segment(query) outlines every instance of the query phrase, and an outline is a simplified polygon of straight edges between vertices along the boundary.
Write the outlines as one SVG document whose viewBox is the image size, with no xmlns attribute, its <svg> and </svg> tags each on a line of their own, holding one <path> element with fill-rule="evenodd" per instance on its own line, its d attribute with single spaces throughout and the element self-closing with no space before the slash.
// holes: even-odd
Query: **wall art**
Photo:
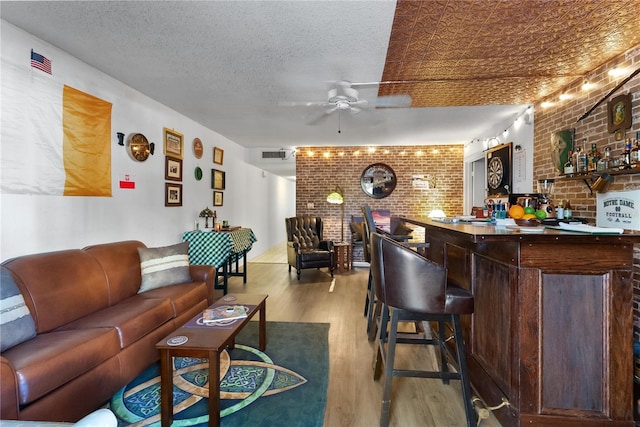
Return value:
<svg viewBox="0 0 640 427">
<path fill-rule="evenodd" d="M 224 193 L 220 191 L 214 191 L 213 194 L 213 205 L 216 206 L 223 206 L 223 197 Z"/>
<path fill-rule="evenodd" d="M 165 183 L 165 207 L 177 207 L 182 206 L 182 184 L 170 183 Z"/>
<path fill-rule="evenodd" d="M 173 130 L 167 128 L 163 128 L 164 132 L 164 155 L 172 156 L 176 158 L 183 159 L 184 155 L 183 135 Z"/>
<path fill-rule="evenodd" d="M 212 188 L 216 190 L 223 190 L 225 189 L 226 181 L 225 172 L 220 170 L 214 169 L 212 169 Z"/>
<path fill-rule="evenodd" d="M 224 152 L 225 151 L 220 148 L 216 147 L 214 147 L 213 160 L 214 163 L 219 165 L 223 165 L 223 160 Z"/>
<path fill-rule="evenodd" d="M 165 179 L 173 181 L 182 181 L 182 174 L 183 176 L 182 168 L 183 160 L 166 156 L 165 159 Z"/>
</svg>

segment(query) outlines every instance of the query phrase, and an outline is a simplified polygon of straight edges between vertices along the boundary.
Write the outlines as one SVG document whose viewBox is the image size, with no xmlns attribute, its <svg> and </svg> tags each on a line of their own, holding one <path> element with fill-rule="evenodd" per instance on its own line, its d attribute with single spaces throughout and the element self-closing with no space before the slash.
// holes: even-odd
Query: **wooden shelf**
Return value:
<svg viewBox="0 0 640 427">
<path fill-rule="evenodd" d="M 635 168 L 622 170 L 614 170 L 603 172 L 593 172 L 585 174 L 575 174 L 572 176 L 568 176 L 564 174 L 560 174 L 559 178 L 571 180 L 577 180 L 579 179 L 583 181 L 589 190 L 591 195 L 593 194 L 592 188 L 591 186 L 596 179 L 605 173 L 611 175 L 611 176 L 628 175 L 640 174 L 640 167 Z"/>
</svg>

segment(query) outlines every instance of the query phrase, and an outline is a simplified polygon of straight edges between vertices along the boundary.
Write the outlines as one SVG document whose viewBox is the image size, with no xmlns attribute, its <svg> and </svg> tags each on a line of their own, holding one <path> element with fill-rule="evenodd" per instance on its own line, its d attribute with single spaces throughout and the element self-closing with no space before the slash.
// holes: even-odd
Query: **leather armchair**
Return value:
<svg viewBox="0 0 640 427">
<path fill-rule="evenodd" d="M 300 278 L 302 269 L 328 267 L 332 278 L 335 266 L 333 243 L 334 242 L 323 240 L 323 219 L 318 217 L 303 216 L 299 217 L 286 218 L 285 221 L 287 236 L 287 255 L 289 267 L 289 272 L 291 272 L 292 267 L 296 268 L 298 281 Z"/>
</svg>

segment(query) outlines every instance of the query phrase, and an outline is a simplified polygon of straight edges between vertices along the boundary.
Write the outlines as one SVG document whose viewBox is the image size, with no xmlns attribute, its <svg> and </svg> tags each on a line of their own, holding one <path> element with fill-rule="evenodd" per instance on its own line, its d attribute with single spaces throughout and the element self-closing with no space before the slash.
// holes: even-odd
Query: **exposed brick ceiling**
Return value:
<svg viewBox="0 0 640 427">
<path fill-rule="evenodd" d="M 411 95 L 414 107 L 523 104 L 533 102 L 551 94 L 640 42 L 640 1 L 636 0 L 501 0 L 436 0 L 423 2 L 409 1 L 398 1 L 382 80 L 389 83 L 381 84 L 379 95 L 407 93 Z"/>
</svg>

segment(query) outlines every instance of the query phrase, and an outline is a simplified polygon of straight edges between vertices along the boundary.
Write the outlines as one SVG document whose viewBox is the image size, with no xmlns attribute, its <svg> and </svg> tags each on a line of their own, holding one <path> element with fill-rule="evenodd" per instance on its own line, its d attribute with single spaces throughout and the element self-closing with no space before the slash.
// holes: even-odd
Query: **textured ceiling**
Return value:
<svg viewBox="0 0 640 427">
<path fill-rule="evenodd" d="M 528 105 L 584 75 L 611 58 L 640 43 L 640 0 L 444 0 L 414 1 L 253 1 L 0 1 L 0 17 L 142 93 L 243 146 L 256 150 L 319 145 L 458 144 L 495 135 L 496 129 L 511 123 Z M 378 95 L 411 94 L 413 108 L 370 108 L 357 115 L 333 113 L 317 120 L 324 110 L 310 107 L 282 107 L 283 102 L 314 102 L 327 100 L 328 81 L 382 82 L 359 90 L 361 98 L 374 105 Z M 276 161 L 262 168 L 284 175 L 291 174 L 291 162 Z M 156 139 L 163 126 L 176 127 L 170 122 L 149 128 L 121 129 L 126 132 L 142 132 Z M 56 52 L 34 43 L 40 50 L 56 64 Z"/>
<path fill-rule="evenodd" d="M 491 0 L 472 1 L 466 0 L 434 0 L 421 2 L 400 0 L 397 6 L 382 80 L 391 83 L 381 85 L 380 95 L 407 93 L 411 95 L 414 107 L 489 105 L 532 103 L 558 90 L 569 83 L 584 76 L 603 63 L 640 43 L 640 2 L 636 0 L 506 0 L 501 1 Z"/>
</svg>

